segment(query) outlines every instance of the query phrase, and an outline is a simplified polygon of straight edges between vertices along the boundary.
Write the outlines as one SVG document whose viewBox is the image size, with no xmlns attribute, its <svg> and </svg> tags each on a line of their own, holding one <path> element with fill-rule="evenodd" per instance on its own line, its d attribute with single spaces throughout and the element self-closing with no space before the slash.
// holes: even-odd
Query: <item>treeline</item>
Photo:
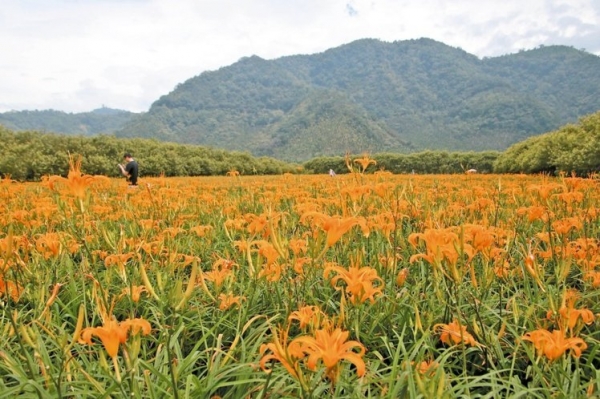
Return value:
<svg viewBox="0 0 600 399">
<path fill-rule="evenodd" d="M 258 174 L 278 174 L 297 171 L 299 166 L 266 157 L 254 157 L 247 153 L 226 151 L 206 147 L 168 143 L 147 139 L 119 139 L 109 135 L 89 137 L 48 134 L 32 131 L 14 132 L 0 126 L 0 175 L 9 175 L 16 180 L 38 180 L 45 175 L 67 175 L 69 154 L 77 154 L 83 156 L 82 171 L 87 174 L 116 177 L 121 175 L 116 163 L 122 162 L 124 152 L 130 152 L 139 163 L 141 176 L 157 176 L 161 174 L 168 176 L 190 176 L 223 175 L 232 170 L 238 171 L 241 175 Z"/>
<path fill-rule="evenodd" d="M 494 166 L 495 173 L 542 173 L 573 172 L 582 175 L 600 171 L 600 111 L 581 118 L 578 124 L 569 124 L 556 131 L 529 138 L 512 146 L 499 156 Z"/>
<path fill-rule="evenodd" d="M 579 177 L 600 172 L 600 111 L 581 118 L 577 124 L 568 124 L 556 131 L 533 137 L 513 145 L 503 152 L 460 152 L 430 151 L 408 154 L 396 154 L 388 153 L 376 154 L 371 157 L 378 163 L 369 167 L 368 171 L 385 170 L 395 173 L 461 173 L 473 168 L 479 173 L 544 173 L 553 174 L 575 172 Z M 307 173 L 326 173 L 331 169 L 338 173 L 348 173 L 344 157 L 318 157 L 305 163 L 304 167 Z"/>
<path fill-rule="evenodd" d="M 494 163 L 501 153 L 495 151 L 477 152 L 424 151 L 410 154 L 400 154 L 386 153 L 376 154 L 371 157 L 377 163 L 368 167 L 367 171 L 385 170 L 397 174 L 411 173 L 426 174 L 446 174 L 463 173 L 473 168 L 479 173 L 492 173 Z M 304 170 L 309 173 L 326 173 L 331 169 L 337 174 L 350 172 L 343 157 L 319 157 L 304 163 Z M 358 166 L 354 161 L 357 157 L 351 157 L 354 168 Z"/>
<path fill-rule="evenodd" d="M 77 154 L 83 157 L 82 170 L 88 174 L 105 175 L 115 177 L 120 176 L 117 166 L 126 151 L 132 153 L 139 163 L 143 176 L 197 176 L 222 175 L 234 170 L 243 175 L 258 175 L 302 172 L 315 174 L 326 173 L 332 170 L 339 174 L 349 172 L 345 157 L 318 157 L 306 162 L 301 166 L 266 157 L 255 157 L 245 152 L 228 151 L 201 146 L 169 143 L 148 139 L 123 139 L 108 135 L 90 137 L 49 134 L 34 131 L 14 132 L 0 126 L 0 175 L 9 175 L 16 180 L 38 180 L 45 175 L 67 175 L 69 154 Z M 381 153 L 371 156 L 377 163 L 369 166 L 368 172 L 384 170 L 394 173 L 443 174 L 463 173 L 473 168 L 479 173 L 546 173 L 573 172 L 582 175 L 600 171 L 600 112 L 581 118 L 578 124 L 565 125 L 557 131 L 533 137 L 513 145 L 503 153 L 493 151 L 469 152 L 425 151 L 411 154 Z M 354 156 L 349 159 L 353 166 L 359 166 L 354 161 L 360 156 Z"/>
</svg>

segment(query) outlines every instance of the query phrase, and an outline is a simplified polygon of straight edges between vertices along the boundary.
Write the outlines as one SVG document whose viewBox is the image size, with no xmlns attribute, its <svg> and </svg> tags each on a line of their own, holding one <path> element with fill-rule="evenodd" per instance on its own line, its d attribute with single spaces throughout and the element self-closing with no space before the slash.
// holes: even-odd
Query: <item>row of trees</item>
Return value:
<svg viewBox="0 0 600 399">
<path fill-rule="evenodd" d="M 536 173 L 575 172 L 579 175 L 583 175 L 600 170 L 600 111 L 580 119 L 579 123 L 566 125 L 556 131 L 527 139 L 512 146 L 499 156 L 494 166 L 495 173 Z"/>
<path fill-rule="evenodd" d="M 332 169 L 337 173 L 348 173 L 345 157 L 318 157 L 304 163 L 303 167 L 267 157 L 255 157 L 245 152 L 234 152 L 199 146 L 168 143 L 145 139 L 122 139 L 107 135 L 91 137 L 46 134 L 32 131 L 14 132 L 0 126 L 0 175 L 10 175 L 17 180 L 38 180 L 45 175 L 65 175 L 68 170 L 69 153 L 83 155 L 83 169 L 85 173 L 112 176 L 119 176 L 117 165 L 125 152 L 131 152 L 139 162 L 144 175 L 188 176 L 223 175 L 234 169 L 242 175 L 259 174 L 278 174 L 289 172 L 324 173 Z M 573 172 L 582 175 L 600 170 L 600 112 L 582 118 L 577 125 L 566 125 L 557 131 L 533 137 L 512 146 L 503 153 L 493 151 L 471 152 L 425 151 L 411 154 L 381 153 L 372 155 L 377 164 L 370 166 L 370 171 L 385 170 L 394 173 L 461 173 L 474 168 L 480 173 L 540 173 Z"/>
<path fill-rule="evenodd" d="M 419 153 L 406 154 L 384 153 L 372 155 L 372 159 L 377 162 L 366 171 L 384 170 L 399 174 L 411 173 L 428 174 L 440 173 L 447 174 L 463 173 L 470 169 L 475 169 L 480 173 L 493 173 L 493 165 L 500 153 L 492 151 L 482 152 L 458 152 L 436 151 L 424 151 Z M 338 173 L 348 173 L 345 157 L 319 157 L 304 163 L 305 170 L 310 173 L 326 173 L 331 169 Z"/>
<path fill-rule="evenodd" d="M 16 180 L 38 180 L 45 175 L 67 175 L 69 154 L 80 154 L 83 158 L 82 171 L 88 174 L 106 175 L 115 177 L 120 175 L 117 163 L 121 162 L 124 152 L 131 152 L 139 163 L 142 175 L 157 176 L 163 173 L 167 176 L 186 176 L 223 175 L 232 170 L 236 170 L 241 174 L 278 174 L 297 171 L 298 166 L 271 158 L 262 157 L 258 158 L 242 152 L 233 152 L 198 146 L 173 144 L 146 139 L 120 139 L 107 135 L 90 137 L 57 135 L 30 131 L 20 132 L 13 132 L 0 126 L 0 175 L 9 175 Z"/>
<path fill-rule="evenodd" d="M 226 151 L 200 146 L 175 144 L 146 139 L 122 139 L 106 135 L 92 137 L 74 136 L 66 136 L 29 131 L 23 132 L 13 132 L 0 126 L 0 175 L 8 175 L 17 180 L 38 180 L 45 175 L 65 175 L 68 170 L 69 153 L 83 155 L 83 171 L 88 174 L 119 176 L 119 170 L 116 164 L 122 161 L 122 157 L 125 152 L 131 152 L 138 161 L 143 175 L 152 176 L 163 174 L 167 176 L 190 176 L 223 175 L 234 169 L 243 175 L 260 174 L 277 174 L 300 171 L 303 167 L 266 157 L 254 157 L 247 153 Z M 405 154 L 381 153 L 373 156 L 377 163 L 368 170 L 374 171 L 381 169 L 396 173 L 461 173 L 468 169 L 474 168 L 483 173 L 493 172 L 493 164 L 500 153 L 494 152 L 478 152 L 452 153 L 441 151 L 426 151 L 421 153 Z M 348 173 L 344 157 L 320 157 L 304 163 L 304 173 L 327 173 L 331 168 L 337 173 Z"/>
<path fill-rule="evenodd" d="M 533 137 L 515 144 L 502 153 L 493 151 L 479 152 L 460 152 L 430 151 L 408 154 L 397 154 L 385 153 L 372 155 L 377 164 L 369 170 L 383 169 L 395 173 L 460 173 L 470 169 L 475 169 L 481 173 L 545 173 L 574 172 L 580 175 L 600 172 L 600 111 L 580 119 L 579 123 L 566 125 L 556 131 Z M 318 157 L 307 162 L 303 165 L 308 172 L 317 173 L 327 173 L 331 168 L 337 173 L 344 173 L 348 171 L 343 157 Z"/>
</svg>

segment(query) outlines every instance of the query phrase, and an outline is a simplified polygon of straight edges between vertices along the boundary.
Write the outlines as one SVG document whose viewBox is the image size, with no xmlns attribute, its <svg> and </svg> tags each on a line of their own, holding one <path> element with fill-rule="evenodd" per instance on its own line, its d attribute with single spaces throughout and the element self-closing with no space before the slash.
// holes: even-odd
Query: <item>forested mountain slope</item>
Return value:
<svg viewBox="0 0 600 399">
<path fill-rule="evenodd" d="M 89 112 L 81 113 L 68 113 L 60 111 L 52 110 L 12 111 L 0 113 L 0 124 L 10 129 L 17 131 L 36 130 L 66 134 L 73 135 L 95 135 L 101 133 L 113 133 L 121 128 L 137 114 L 126 111 L 104 107 Z"/>
<path fill-rule="evenodd" d="M 480 59 L 459 49 L 428 39 L 401 41 L 389 43 L 368 38 L 312 55 L 297 55 L 267 61 L 256 56 L 244 58 L 232 65 L 191 78 L 156 101 L 146 113 L 128 123 L 117 135 L 124 137 L 150 137 L 177 142 L 203 144 L 229 149 L 248 150 L 258 155 L 268 155 L 299 162 L 316 156 L 366 151 L 372 152 L 387 151 L 409 152 L 426 149 L 469 150 L 501 150 L 530 136 L 546 132 L 600 109 L 600 57 L 566 46 L 549 46 L 493 58 Z"/>
</svg>

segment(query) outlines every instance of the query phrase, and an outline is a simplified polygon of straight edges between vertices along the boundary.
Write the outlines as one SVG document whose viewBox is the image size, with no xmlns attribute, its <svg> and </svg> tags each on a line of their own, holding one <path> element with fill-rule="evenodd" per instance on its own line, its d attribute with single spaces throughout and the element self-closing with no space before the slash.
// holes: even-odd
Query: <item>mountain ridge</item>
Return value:
<svg viewBox="0 0 600 399">
<path fill-rule="evenodd" d="M 61 123 L 56 121 L 58 111 L 30 111 L 21 126 L 6 120 L 9 113 L 0 114 L 0 123 L 14 130 L 39 129 L 61 133 L 92 135 L 101 132 L 127 138 L 141 137 L 186 144 L 196 144 L 269 156 L 299 162 L 318 156 L 341 155 L 347 152 L 411 152 L 427 150 L 469 151 L 502 150 L 529 137 L 550 131 L 600 109 L 600 57 L 568 46 L 545 46 L 496 57 L 478 57 L 465 51 L 431 39 L 420 39 L 386 42 L 375 39 L 362 39 L 314 54 L 291 55 L 269 60 L 253 55 L 213 71 L 206 71 L 180 83 L 170 92 L 159 97 L 145 113 L 115 113 L 106 107 L 87 113 L 58 115 L 65 118 Z M 46 116 L 55 123 L 36 126 Z"/>
<path fill-rule="evenodd" d="M 216 146 L 231 150 L 248 150 L 256 155 L 268 155 L 292 161 L 301 161 L 317 156 L 366 151 L 390 151 L 405 152 L 429 149 L 454 150 L 502 150 L 525 138 L 546 132 L 600 109 L 600 57 L 564 46 L 547 46 L 498 57 L 479 58 L 464 51 L 430 39 L 384 42 L 374 39 L 363 39 L 316 54 L 287 56 L 267 61 L 257 56 L 243 57 L 234 64 L 190 78 L 152 104 L 148 112 L 129 122 L 116 135 L 122 137 L 150 137 L 177 142 Z M 328 115 L 320 111 L 318 104 L 330 110 Z"/>
<path fill-rule="evenodd" d="M 102 133 L 113 133 L 122 128 L 127 121 L 139 114 L 124 110 L 109 108 L 104 106 L 88 112 L 74 113 L 70 113 L 50 109 L 46 110 L 35 110 L 11 111 L 0 113 L 0 124 L 8 128 L 16 131 L 33 130 L 37 130 L 70 135 L 79 135 L 90 136 Z"/>
</svg>

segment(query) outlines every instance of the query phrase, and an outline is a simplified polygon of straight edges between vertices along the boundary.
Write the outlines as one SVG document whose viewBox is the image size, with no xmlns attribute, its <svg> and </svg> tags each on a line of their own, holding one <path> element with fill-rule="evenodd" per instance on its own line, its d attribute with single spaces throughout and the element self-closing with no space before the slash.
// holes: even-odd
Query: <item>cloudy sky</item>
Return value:
<svg viewBox="0 0 600 399">
<path fill-rule="evenodd" d="M 465 50 L 481 57 L 506 54 L 543 45 L 564 44 L 600 55 L 600 0 L 243 0 L 0 0 L 0 111 L 34 109 L 53 109 L 71 112 L 87 111 L 103 106 L 145 112 L 154 100 L 172 90 L 176 84 L 203 72 L 232 64 L 244 56 L 256 55 L 268 59 L 294 54 L 316 53 L 361 38 L 375 38 L 390 41 L 428 37 Z"/>
</svg>

